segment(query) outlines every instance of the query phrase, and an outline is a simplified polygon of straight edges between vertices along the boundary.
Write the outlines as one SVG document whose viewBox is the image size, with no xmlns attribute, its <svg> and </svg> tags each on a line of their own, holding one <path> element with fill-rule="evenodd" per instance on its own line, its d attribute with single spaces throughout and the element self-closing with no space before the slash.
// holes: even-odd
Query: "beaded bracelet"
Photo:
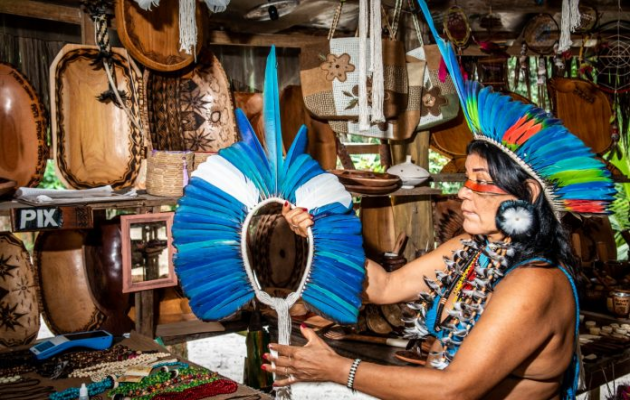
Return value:
<svg viewBox="0 0 630 400">
<path fill-rule="evenodd" d="M 354 385 L 355 376 L 357 371 L 358 367 L 362 360 L 358 358 L 356 359 L 355 359 L 350 369 L 346 386 L 353 391 L 353 394 L 355 392 Z"/>
</svg>

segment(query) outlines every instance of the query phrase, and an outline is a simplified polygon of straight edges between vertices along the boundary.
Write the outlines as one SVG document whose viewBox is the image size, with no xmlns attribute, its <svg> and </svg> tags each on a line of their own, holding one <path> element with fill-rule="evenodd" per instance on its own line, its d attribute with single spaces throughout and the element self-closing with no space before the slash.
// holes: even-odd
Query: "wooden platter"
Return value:
<svg viewBox="0 0 630 400">
<path fill-rule="evenodd" d="M 338 177 L 340 182 L 345 185 L 373 187 L 391 187 L 399 184 L 401 180 L 399 176 L 386 173 L 379 173 L 371 171 L 357 170 L 335 169 L 337 170 L 330 170 L 331 173 Z"/>
<path fill-rule="evenodd" d="M 372 195 L 384 195 L 392 193 L 399 189 L 402 185 L 402 180 L 396 183 L 388 186 L 370 186 L 360 185 L 344 184 L 344 187 L 349 191 L 354 193 Z"/>
<path fill-rule="evenodd" d="M 153 70 L 166 72 L 179 70 L 191 64 L 194 60 L 195 56 L 180 50 L 179 35 L 179 0 L 162 0 L 158 6 L 153 6 L 150 11 L 145 11 L 133 0 L 117 0 L 115 10 L 119 38 L 123 45 L 135 59 L 145 66 Z M 197 4 L 196 12 L 197 26 L 197 41 L 199 50 L 203 41 L 201 18 L 201 5 Z"/>
<path fill-rule="evenodd" d="M 577 136 L 596 153 L 601 155 L 608 151 L 612 143 L 610 123 L 612 111 L 608 96 L 594 84 L 588 81 L 572 78 L 553 78 L 548 81 L 548 86 L 552 103 L 552 110 L 555 116 L 563 121 L 568 130 Z"/>
<path fill-rule="evenodd" d="M 213 153 L 236 142 L 237 136 L 233 104 L 231 99 L 228 78 L 216 56 L 208 51 L 203 51 L 195 67 L 190 70 L 167 74 L 146 69 L 144 73 L 143 86 L 146 109 L 147 125 L 150 129 L 153 148 L 157 150 L 179 151 L 188 150 L 196 152 Z"/>
<path fill-rule="evenodd" d="M 104 68 L 92 65 L 98 55 L 99 49 L 95 46 L 65 45 L 50 66 L 50 79 L 52 134 L 55 164 L 58 176 L 66 186 L 77 189 L 89 188 L 107 185 L 117 188 L 132 186 L 138 176 L 142 159 L 143 145 L 142 132 L 137 129 L 124 111 L 112 102 L 100 102 L 97 98 L 110 87 Z M 112 49 L 116 81 L 119 89 L 124 91 L 129 99 L 126 103 L 133 114 L 137 115 L 142 101 L 137 95 L 143 77 L 124 49 Z"/>
<path fill-rule="evenodd" d="M 0 62 L 0 117 L 0 177 L 14 181 L 18 187 L 26 186 L 31 187 L 37 186 L 42 178 L 45 170 L 48 156 L 48 149 L 46 143 L 47 120 L 45 110 L 36 92 L 25 76 L 9 64 Z"/>
<path fill-rule="evenodd" d="M 36 339 L 40 326 L 38 299 L 38 287 L 30 257 L 22 241 L 9 232 L 0 232 L 0 282 L 0 296 L 2 311 L 0 315 L 0 348 L 17 346 L 29 344 Z"/>
</svg>

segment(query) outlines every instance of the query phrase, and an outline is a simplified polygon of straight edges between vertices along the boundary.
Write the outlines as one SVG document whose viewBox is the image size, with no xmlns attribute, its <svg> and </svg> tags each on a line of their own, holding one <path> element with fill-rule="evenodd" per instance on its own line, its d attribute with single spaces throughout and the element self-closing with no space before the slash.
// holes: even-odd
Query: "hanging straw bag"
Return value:
<svg viewBox="0 0 630 400">
<path fill-rule="evenodd" d="M 194 153 L 191 151 L 169 151 L 151 150 L 148 155 L 147 162 L 147 172 L 146 189 L 148 194 L 159 196 L 172 196 L 177 197 L 183 195 L 183 188 L 187 185 L 193 169 L 194 159 Z"/>
<path fill-rule="evenodd" d="M 423 42 L 419 25 L 416 13 L 411 13 L 413 23 L 416 31 L 420 46 L 407 52 L 407 59 L 418 62 L 423 61 L 427 62 L 423 80 L 422 94 L 420 103 L 410 104 L 407 108 L 408 112 L 417 113 L 418 123 L 415 131 L 424 131 L 454 119 L 457 117 L 459 110 L 459 101 L 451 76 L 447 73 L 444 79 L 440 79 L 440 65 L 443 61 L 437 45 L 425 45 Z M 409 91 L 413 93 L 417 93 L 418 88 L 414 85 Z"/>
<path fill-rule="evenodd" d="M 329 43 L 318 46 L 312 46 L 303 51 L 300 57 L 300 76 L 305 105 L 311 114 L 320 119 L 331 119 L 340 120 L 359 119 L 359 56 L 360 38 L 356 37 L 344 38 L 333 38 L 342 10 L 343 0 L 337 8 L 329 33 Z M 382 47 L 385 95 L 383 105 L 383 114 L 386 119 L 394 118 L 403 111 L 407 104 L 408 88 L 407 74 L 405 68 L 405 58 L 404 45 L 400 41 L 385 39 L 381 43 Z M 371 78 L 368 78 L 367 87 L 371 91 Z M 367 45 L 366 54 L 370 60 L 370 49 Z M 368 105 L 369 113 L 372 113 L 371 106 Z"/>
</svg>

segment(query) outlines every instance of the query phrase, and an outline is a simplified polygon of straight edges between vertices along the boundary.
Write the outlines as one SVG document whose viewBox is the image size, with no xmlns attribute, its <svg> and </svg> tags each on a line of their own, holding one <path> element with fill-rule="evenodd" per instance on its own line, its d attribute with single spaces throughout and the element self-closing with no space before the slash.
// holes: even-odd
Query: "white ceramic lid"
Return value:
<svg viewBox="0 0 630 400">
<path fill-rule="evenodd" d="M 430 173 L 422 167 L 418 166 L 411 162 L 411 155 L 406 155 L 406 161 L 402 163 L 393 166 L 388 169 L 387 173 L 399 176 L 404 179 L 405 178 L 428 178 L 430 175 Z"/>
</svg>

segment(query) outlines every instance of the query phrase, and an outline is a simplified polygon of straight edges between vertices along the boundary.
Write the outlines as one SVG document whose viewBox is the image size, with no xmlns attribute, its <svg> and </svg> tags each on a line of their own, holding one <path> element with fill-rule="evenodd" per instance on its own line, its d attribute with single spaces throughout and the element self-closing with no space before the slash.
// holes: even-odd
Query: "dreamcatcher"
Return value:
<svg viewBox="0 0 630 400">
<path fill-rule="evenodd" d="M 630 21 L 612 21 L 601 26 L 596 32 L 597 45 L 590 54 L 584 54 L 580 70 L 582 77 L 592 80 L 603 90 L 612 96 L 613 116 L 611 120 L 611 135 L 613 142 L 611 157 L 618 151 L 618 141 L 627 150 L 630 144 L 627 135 L 630 125 L 627 117 L 630 113 L 630 35 L 622 33 L 630 30 Z M 622 13 L 620 8 L 618 16 Z"/>
</svg>

